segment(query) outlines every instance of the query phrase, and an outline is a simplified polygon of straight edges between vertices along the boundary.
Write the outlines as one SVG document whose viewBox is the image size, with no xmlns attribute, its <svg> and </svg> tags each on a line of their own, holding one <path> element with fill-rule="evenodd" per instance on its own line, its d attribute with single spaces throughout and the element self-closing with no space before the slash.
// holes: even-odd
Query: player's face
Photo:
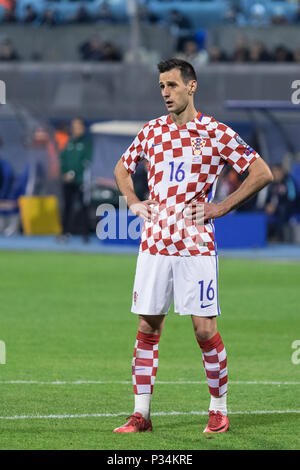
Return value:
<svg viewBox="0 0 300 470">
<path fill-rule="evenodd" d="M 167 108 L 170 113 L 179 114 L 184 111 L 191 101 L 194 91 L 196 82 L 192 80 L 185 84 L 182 79 L 180 70 L 176 69 L 171 70 L 160 74 L 159 83 L 160 89 Z"/>
</svg>

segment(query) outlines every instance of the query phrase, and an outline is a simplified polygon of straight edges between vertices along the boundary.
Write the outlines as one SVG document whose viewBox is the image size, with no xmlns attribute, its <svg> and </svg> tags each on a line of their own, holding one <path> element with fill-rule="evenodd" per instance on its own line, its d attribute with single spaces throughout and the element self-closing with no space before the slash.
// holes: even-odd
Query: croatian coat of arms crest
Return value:
<svg viewBox="0 0 300 470">
<path fill-rule="evenodd" d="M 201 155 L 202 150 L 205 145 L 205 139 L 201 138 L 202 137 L 199 137 L 191 139 L 193 152 L 194 155 Z"/>
</svg>

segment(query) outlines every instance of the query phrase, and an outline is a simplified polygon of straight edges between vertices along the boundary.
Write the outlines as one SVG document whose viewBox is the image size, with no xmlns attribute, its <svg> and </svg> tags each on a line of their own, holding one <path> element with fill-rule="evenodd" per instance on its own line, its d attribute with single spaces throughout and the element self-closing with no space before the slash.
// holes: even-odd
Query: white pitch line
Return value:
<svg viewBox="0 0 300 470">
<path fill-rule="evenodd" d="M 31 415 L 9 416 L 0 416 L 0 420 L 16 420 L 39 419 L 69 419 L 92 418 L 116 417 L 125 416 L 129 416 L 131 412 L 120 412 L 118 413 L 103 413 L 81 414 L 71 414 L 57 415 L 53 414 L 47 415 Z M 239 411 L 229 412 L 229 415 L 247 415 L 270 414 L 289 414 L 291 413 L 300 414 L 300 410 L 293 410 L 289 409 L 287 410 L 265 410 L 243 411 Z M 205 416 L 209 413 L 206 411 L 191 411 L 187 412 L 173 411 L 168 412 L 155 412 L 151 413 L 151 416 L 173 416 L 192 415 L 196 415 Z"/>
<path fill-rule="evenodd" d="M 110 384 L 129 385 L 133 383 L 130 381 L 117 381 L 87 380 L 65 381 L 48 381 L 26 380 L 8 380 L 6 381 L 0 381 L 0 385 L 18 384 L 41 385 L 81 385 L 92 384 L 103 385 Z M 228 384 L 231 385 L 275 385 L 279 386 L 284 385 L 300 385 L 300 381 L 229 381 Z M 160 381 L 158 380 L 154 383 L 162 385 L 207 385 L 207 381 Z"/>
</svg>

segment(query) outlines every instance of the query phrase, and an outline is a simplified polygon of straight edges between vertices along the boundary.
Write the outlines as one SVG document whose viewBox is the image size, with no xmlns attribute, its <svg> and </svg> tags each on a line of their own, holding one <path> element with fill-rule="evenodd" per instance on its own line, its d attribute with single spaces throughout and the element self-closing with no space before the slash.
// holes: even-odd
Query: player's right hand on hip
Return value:
<svg viewBox="0 0 300 470">
<path fill-rule="evenodd" d="M 144 200 L 146 201 L 141 201 L 137 203 L 132 204 L 130 207 L 131 212 L 135 215 L 139 216 L 140 217 L 145 221 L 149 222 L 154 219 L 157 215 L 157 211 L 156 206 L 158 206 L 158 202 L 153 200 Z"/>
</svg>

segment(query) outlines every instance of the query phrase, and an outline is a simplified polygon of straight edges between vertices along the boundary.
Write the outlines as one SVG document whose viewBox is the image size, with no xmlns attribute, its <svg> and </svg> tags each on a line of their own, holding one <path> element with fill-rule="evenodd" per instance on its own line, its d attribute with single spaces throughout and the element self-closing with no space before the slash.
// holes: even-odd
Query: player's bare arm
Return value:
<svg viewBox="0 0 300 470">
<path fill-rule="evenodd" d="M 273 176 L 269 167 L 262 158 L 257 158 L 248 168 L 248 176 L 237 190 L 231 194 L 223 201 L 219 203 L 210 203 L 194 204 L 191 206 L 190 211 L 187 215 L 191 218 L 199 223 L 204 223 L 211 219 L 219 218 L 227 214 L 241 205 L 253 196 L 264 187 L 273 181 Z"/>
<path fill-rule="evenodd" d="M 131 175 L 127 170 L 124 165 L 121 158 L 117 164 L 114 171 L 114 175 L 118 186 L 121 193 L 126 198 L 127 204 L 130 209 L 134 215 L 140 216 L 144 221 L 150 221 L 153 214 L 153 207 L 158 203 L 152 200 L 140 201 L 135 192 L 133 183 Z"/>
</svg>

